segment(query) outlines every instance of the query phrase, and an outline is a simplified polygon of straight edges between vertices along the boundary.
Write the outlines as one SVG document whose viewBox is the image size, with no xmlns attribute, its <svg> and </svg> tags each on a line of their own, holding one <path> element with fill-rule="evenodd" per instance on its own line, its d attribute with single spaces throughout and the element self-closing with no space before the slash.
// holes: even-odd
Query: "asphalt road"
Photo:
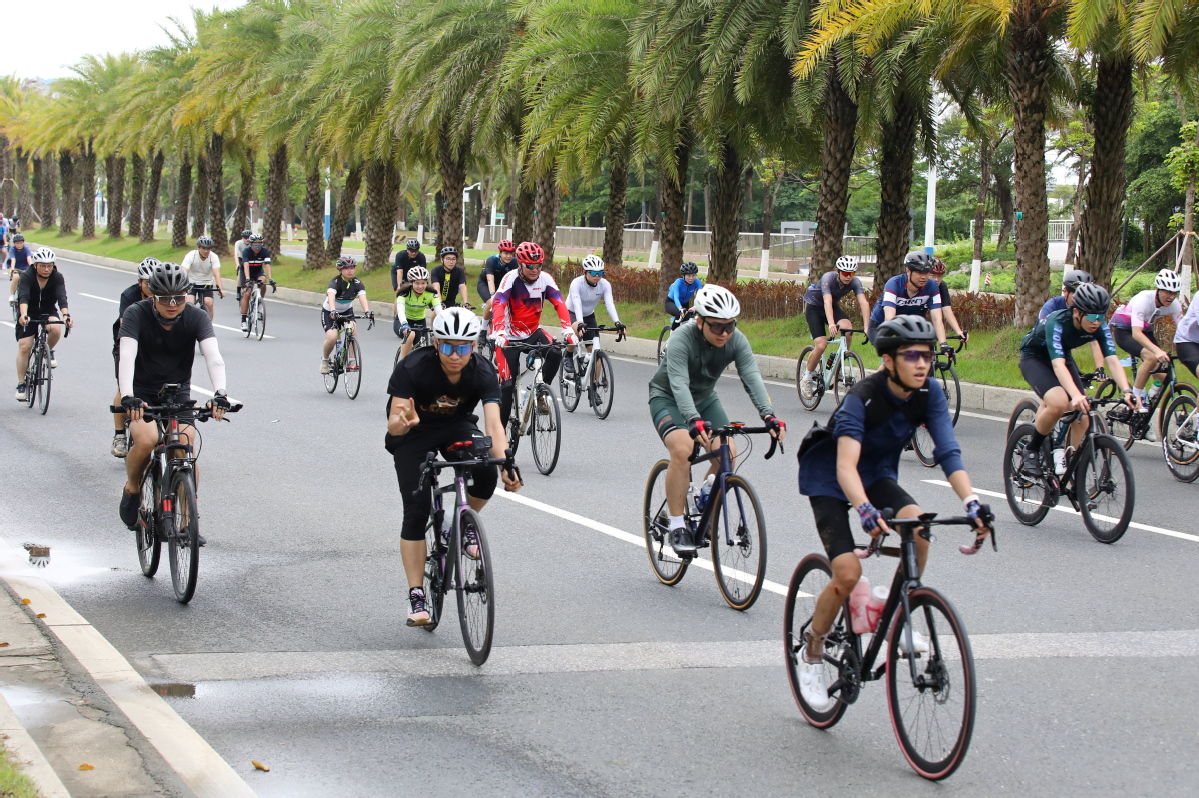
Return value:
<svg viewBox="0 0 1199 798">
<path fill-rule="evenodd" d="M 972 747 L 963 767 L 943 785 L 928 785 L 905 765 L 890 727 L 882 683 L 871 684 L 837 727 L 821 733 L 802 721 L 788 689 L 781 644 L 782 597 L 768 590 L 746 614 L 726 607 L 709 572 L 693 569 L 676 589 L 655 582 L 642 546 L 543 510 L 556 507 L 639 537 L 645 475 L 662 454 L 645 405 L 650 364 L 618 360 L 615 408 L 604 422 L 583 410 L 565 415 L 562 460 L 552 477 L 537 475 L 526 444 L 519 453 L 531 504 L 497 497 L 484 513 L 497 575 L 496 648 L 482 670 L 469 665 L 452 615 L 434 634 L 406 628 L 398 544 L 400 503 L 390 458 L 382 447 L 386 382 L 397 341 L 386 324 L 364 334 L 365 383 L 357 400 L 325 392 L 318 370 L 318 310 L 270 301 L 266 341 L 218 329 L 232 395 L 246 406 L 229 424 L 205 424 L 199 499 L 205 536 L 197 596 L 186 608 L 173 601 L 165 564 L 154 581 L 139 574 L 132 536 L 116 518 L 124 464 L 110 456 L 114 300 L 132 280 L 128 273 L 64 262 L 77 331 L 59 347 L 52 404 L 46 417 L 0 395 L 0 468 L 7 477 L 0 507 L 0 536 L 13 545 L 29 540 L 53 547 L 46 578 L 153 683 L 174 684 L 172 704 L 263 796 L 694 795 L 961 794 L 1192 794 L 1197 779 L 1199 611 L 1199 540 L 1134 528 L 1115 546 L 1096 543 L 1073 514 L 1054 512 L 1037 528 L 1020 527 L 997 498 L 1000 550 L 966 558 L 955 551 L 968 532 L 939 534 L 925 579 L 953 599 L 975 643 L 980 702 Z M 800 557 L 819 548 L 807 502 L 797 494 L 794 448 L 815 415 L 800 409 L 792 385 L 769 385 L 778 413 L 793 429 L 786 455 L 764 462 L 761 443 L 741 467 L 761 496 L 769 526 L 769 579 L 784 586 Z M 1198 486 L 1174 483 L 1154 446 L 1134 446 L 1139 524 L 1193 535 Z M 976 488 L 1001 492 L 1000 455 L 1005 419 L 964 415 L 957 429 Z M 906 455 L 901 479 L 926 509 L 956 514 L 961 506 L 941 478 Z M 720 389 L 730 415 L 753 421 L 752 406 L 734 379 Z M 876 584 L 888 582 L 894 560 L 873 560 L 866 571 Z M 216 323 L 236 327 L 236 307 L 219 300 Z M 271 765 L 270 774 L 252 774 L 251 758 Z M 195 385 L 208 387 L 199 357 Z"/>
</svg>

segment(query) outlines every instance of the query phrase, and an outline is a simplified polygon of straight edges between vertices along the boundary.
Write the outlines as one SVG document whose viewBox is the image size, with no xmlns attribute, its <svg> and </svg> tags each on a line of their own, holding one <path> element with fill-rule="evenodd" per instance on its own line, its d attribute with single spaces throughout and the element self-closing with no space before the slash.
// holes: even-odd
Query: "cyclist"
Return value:
<svg viewBox="0 0 1199 798">
<path fill-rule="evenodd" d="M 194 303 L 203 307 L 211 321 L 214 317 L 214 304 L 213 293 L 214 289 L 224 298 L 223 286 L 221 282 L 219 258 L 212 250 L 214 246 L 214 240 L 208 236 L 200 236 L 197 241 L 197 249 L 187 253 L 181 265 L 191 281 L 191 296 Z"/>
<path fill-rule="evenodd" d="M 24 377 L 38 328 L 30 323 L 32 318 L 43 318 L 50 321 L 63 321 L 68 328 L 74 325 L 70 315 L 64 278 L 57 269 L 55 252 L 43 246 L 34 252 L 29 261 L 33 267 L 22 273 L 17 290 L 18 317 L 15 330 L 18 349 L 16 364 L 19 383 L 15 394 L 18 402 L 26 399 Z M 48 342 L 50 349 L 50 367 L 57 368 L 55 347 L 62 335 L 62 325 L 53 325 L 48 328 Z"/>
<path fill-rule="evenodd" d="M 695 324 L 682 325 L 674 334 L 662 363 L 649 383 L 649 404 L 651 417 L 659 435 L 670 454 L 670 464 L 665 475 L 671 545 L 679 557 L 694 557 L 698 548 L 684 521 L 685 496 L 690 482 L 690 458 L 696 441 L 711 451 L 715 444 L 709 431 L 728 424 L 729 420 L 714 388 L 727 365 L 735 362 L 743 386 L 773 436 L 783 441 L 786 433 L 785 424 L 776 417 L 749 342 L 744 333 L 735 329 L 740 309 L 739 302 L 729 290 L 717 285 L 707 285 L 694 296 Z M 719 460 L 713 460 L 708 473 L 714 475 L 719 466 Z"/>
<path fill-rule="evenodd" d="M 495 368 L 487 359 L 474 353 L 482 322 L 466 308 L 446 308 L 436 315 L 433 326 L 434 348 L 422 348 L 396 365 L 388 385 L 388 424 L 385 445 L 393 457 L 403 506 L 400 550 L 409 587 L 408 626 L 423 626 L 430 620 L 422 583 L 426 559 L 425 530 L 431 507 L 431 491 L 416 492 L 427 453 L 439 450 L 445 457 L 450 444 L 482 438 L 474 408 L 482 402 L 484 427 L 491 440 L 491 457 L 505 458 L 506 439 L 499 414 L 500 390 Z M 497 483 L 496 469 L 492 467 L 471 468 L 467 491 L 470 506 L 479 512 L 492 496 Z M 522 486 L 515 474 L 500 471 L 506 491 L 516 491 Z M 464 539 L 467 555 L 478 558 L 478 541 L 469 530 Z"/>
<path fill-rule="evenodd" d="M 119 299 L 119 315 L 113 326 L 113 353 L 115 375 L 119 383 L 120 340 L 119 334 L 123 316 L 129 306 L 150 297 L 149 279 L 160 262 L 152 257 L 148 257 L 140 263 L 137 272 L 137 282 L 123 291 Z M 126 413 L 113 413 L 115 430 L 110 452 L 116 457 L 123 458 L 127 455 L 127 440 L 125 434 Z M 118 391 L 113 400 L 113 406 L 121 404 L 121 396 L 118 385 Z"/>
<path fill-rule="evenodd" d="M 1141 400 L 1143 410 L 1148 400 L 1145 387 L 1152 372 L 1169 362 L 1169 354 L 1158 345 L 1153 329 L 1156 319 L 1167 316 L 1171 316 L 1176 325 L 1181 321 L 1183 313 L 1179 297 L 1181 289 L 1181 277 L 1171 269 L 1162 269 L 1155 277 L 1154 288 L 1139 292 L 1127 303 L 1119 307 L 1112 316 L 1109 323 L 1116 345 L 1131 356 L 1140 358 L 1142 362 L 1136 374 L 1133 389 L 1135 395 Z"/>
<path fill-rule="evenodd" d="M 963 340 L 968 339 L 968 335 L 961 327 L 952 308 L 952 297 L 951 292 L 945 281 L 946 266 L 940 258 L 934 257 L 931 274 L 932 280 L 936 282 L 939 292 L 941 309 L 944 322 Z"/>
<path fill-rule="evenodd" d="M 1089 424 L 1089 402 L 1083 389 L 1079 372 L 1071 354 L 1072 350 L 1091 341 L 1098 341 L 1110 372 L 1125 395 L 1125 400 L 1133 410 L 1139 406 L 1116 355 L 1115 344 L 1105 316 L 1110 304 L 1110 294 L 1095 283 L 1081 283 L 1074 292 L 1072 306 L 1052 313 L 1040 321 L 1022 340 L 1019 367 L 1022 375 L 1042 401 L 1035 420 L 1035 430 L 1023 453 L 1022 469 L 1029 477 L 1040 477 L 1043 473 L 1040 455 L 1043 442 L 1063 415 L 1073 409 L 1084 413 L 1074 425 L 1071 434 L 1071 444 L 1076 446 Z"/>
<path fill-rule="evenodd" d="M 615 327 L 619 330 L 624 330 L 624 324 L 620 322 L 614 302 L 610 283 L 604 278 L 605 264 L 599 256 L 591 253 L 582 260 L 583 275 L 575 278 L 570 284 L 566 303 L 574 329 L 579 339 L 584 342 L 590 341 L 598 334 L 586 328 L 594 328 L 598 326 L 595 316 L 595 310 L 602 298 Z M 566 373 L 573 374 L 575 369 L 573 355 L 576 347 L 572 346 L 567 348 L 567 355 L 562 365 Z"/>
<path fill-rule="evenodd" d="M 1176 332 L 1174 339 L 1176 353 L 1180 361 L 1194 374 L 1199 375 L 1199 292 L 1196 292 L 1189 305 L 1186 312 L 1181 321 L 1177 323 Z"/>
<path fill-rule="evenodd" d="M 236 271 L 240 273 L 241 267 L 241 254 L 244 249 L 250 246 L 250 238 L 252 235 L 252 230 L 242 230 L 241 237 L 233 246 L 234 257 L 237 267 Z"/>
<path fill-rule="evenodd" d="M 403 342 L 401 346 L 401 358 L 405 357 L 412 349 L 418 335 L 428 329 L 426 313 L 438 313 L 443 307 L 436 289 L 430 290 L 429 275 L 426 269 L 420 266 L 409 267 L 406 282 L 401 284 L 396 301 L 396 323 L 398 327 L 397 333 Z"/>
<path fill-rule="evenodd" d="M 827 428 L 817 428 L 800 448 L 799 492 L 809 497 L 817 530 L 832 567 L 832 579 L 817 599 L 801 664 L 800 687 L 803 698 L 819 711 L 832 706 L 819 664 L 823 654 L 824 638 L 863 572 L 855 553 L 849 510 L 855 508 L 863 530 L 873 538 L 890 530 L 879 508 L 892 508 L 899 518 L 917 518 L 923 511 L 898 483 L 899 458 L 919 424 L 926 424 L 935 443 L 934 457 L 980 532 L 986 530 L 990 515 L 973 491 L 954 433 L 946 396 L 936 380 L 929 380 L 939 335 L 931 323 L 920 317 L 902 315 L 879 324 L 873 343 L 883 362 L 880 370 L 853 386 L 835 412 Z M 915 535 L 919 571 L 923 572 L 928 552 L 928 540 Z M 920 653 L 928 652 L 928 642 L 913 630 L 913 647 Z"/>
<path fill-rule="evenodd" d="M 239 289 L 241 293 L 241 332 L 248 330 L 248 308 L 250 300 L 250 293 L 245 287 L 252 281 L 257 283 L 259 291 L 264 294 L 267 280 L 273 289 L 275 285 L 271 275 L 271 251 L 263 245 L 263 236 L 259 234 L 252 234 L 249 239 L 251 244 L 241 252 L 241 268 L 239 272 Z"/>
<path fill-rule="evenodd" d="M 946 350 L 939 285 L 930 281 L 934 258 L 924 251 L 909 252 L 905 259 L 906 273 L 894 276 L 885 283 L 882 296 L 875 304 L 870 315 L 867 336 L 870 342 L 874 343 L 873 335 L 882 323 L 898 315 L 916 315 L 923 316 L 932 323 L 942 348 Z"/>
<path fill-rule="evenodd" d="M 493 294 L 505 274 L 509 271 L 516 268 L 515 257 L 516 245 L 510 240 L 505 239 L 499 242 L 497 254 L 488 257 L 485 263 L 476 286 L 477 292 L 484 302 L 488 301 Z"/>
<path fill-rule="evenodd" d="M 369 305 L 364 284 L 355 277 L 356 263 L 352 256 L 344 255 L 338 259 L 336 266 L 339 274 L 329 282 L 322 307 L 321 318 L 322 326 L 325 332 L 320 369 L 321 374 L 331 373 L 332 365 L 330 356 L 336 344 L 338 333 L 338 326 L 334 317 L 352 310 L 355 299 L 359 300 L 364 317 L 373 318 Z M 350 321 L 352 328 L 354 323 Z"/>
<path fill-rule="evenodd" d="M 680 265 L 680 275 L 669 288 L 665 302 L 665 310 L 673 318 L 672 329 L 677 329 L 678 326 L 690 316 L 689 310 L 696 294 L 703 287 L 703 283 L 698 277 L 698 266 L 693 262 L 688 261 Z"/>
<path fill-rule="evenodd" d="M 209 403 L 215 419 L 219 420 L 230 406 L 227 396 L 225 370 L 211 322 L 206 313 L 186 301 L 190 278 L 180 265 L 161 262 L 154 267 L 148 282 L 152 298 L 133 303 L 124 312 L 121 325 L 118 376 L 121 404 L 128 412 L 132 445 L 126 457 L 126 479 L 119 507 L 120 520 L 131 530 L 136 527 L 141 499 L 140 493 L 143 474 L 158 439 L 156 426 L 142 417 L 142 406 L 167 401 L 183 403 L 190 400 L 190 382 L 197 343 L 204 358 L 215 395 Z M 193 426 L 180 424 L 185 442 L 190 442 L 194 433 Z M 178 391 L 172 396 L 164 396 L 161 391 L 166 384 L 179 385 Z"/>
<path fill-rule="evenodd" d="M 817 282 L 810 284 L 804 295 L 805 316 L 814 344 L 814 349 L 806 362 L 800 385 L 805 398 L 811 398 L 814 388 L 815 371 L 828 344 L 828 331 L 852 329 L 852 323 L 839 304 L 840 300 L 851 291 L 856 295 L 862 318 L 869 319 L 870 310 L 861 281 L 855 276 L 858 266 L 857 259 L 851 256 L 840 256 L 836 262 L 834 271 L 827 272 Z M 846 333 L 846 346 L 851 342 L 851 334 Z"/>
<path fill-rule="evenodd" d="M 576 343 L 566 305 L 553 277 L 543 271 L 544 252 L 541 246 L 532 242 L 522 242 L 515 251 L 518 268 L 504 276 L 491 300 L 493 304 L 490 335 L 497 351 L 496 365 L 501 385 L 501 420 L 507 426 L 512 406 L 519 359 L 524 344 L 549 344 L 553 339 L 541 328 L 540 321 L 544 301 L 549 300 L 557 312 L 565 344 L 572 345 Z M 551 348 L 545 352 L 543 374 L 546 383 L 552 383 L 562 360 L 560 351 Z"/>
<path fill-rule="evenodd" d="M 394 291 L 398 291 L 401 285 L 407 281 L 406 275 L 409 269 L 415 266 L 427 267 L 426 256 L 420 252 L 420 242 L 414 238 L 408 238 L 405 250 L 397 253 L 391 271 L 391 280 Z"/>
<path fill-rule="evenodd" d="M 9 245 L 10 233 L 7 221 L 4 216 L 0 213 L 0 263 L 4 263 L 7 259 L 7 250 Z"/>
<path fill-rule="evenodd" d="M 1039 319 L 1043 319 L 1051 313 L 1069 307 L 1074 293 L 1078 286 L 1083 283 L 1094 283 L 1093 277 L 1086 271 L 1076 269 L 1065 272 L 1063 276 L 1062 291 L 1061 295 L 1053 297 L 1046 301 L 1039 312 Z"/>
<path fill-rule="evenodd" d="M 17 233 L 12 236 L 12 244 L 8 251 L 6 266 L 10 273 L 10 303 L 15 305 L 18 282 L 22 273 L 28 269 L 32 253 L 32 249 L 26 244 L 24 235 Z"/>
<path fill-rule="evenodd" d="M 463 306 L 469 306 L 465 272 L 462 266 L 458 265 L 459 257 L 457 249 L 453 247 L 444 247 L 440 253 L 441 263 L 433 268 L 431 272 L 431 282 L 446 307 Z"/>
</svg>

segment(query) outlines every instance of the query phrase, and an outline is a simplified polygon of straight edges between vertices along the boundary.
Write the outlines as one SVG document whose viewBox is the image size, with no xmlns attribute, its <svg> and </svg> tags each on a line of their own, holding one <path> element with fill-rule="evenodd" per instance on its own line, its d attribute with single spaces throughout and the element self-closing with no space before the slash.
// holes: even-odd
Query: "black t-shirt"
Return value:
<svg viewBox="0 0 1199 798">
<path fill-rule="evenodd" d="M 442 369 L 437 351 L 431 347 L 414 350 L 396 366 L 388 384 L 388 396 L 414 400 L 415 407 L 422 426 L 443 426 L 468 418 L 475 423 L 478 419 L 473 412 L 478 403 L 500 402 L 500 386 L 495 366 L 475 353 L 463 370 L 458 383 L 451 383 Z M 390 415 L 390 398 L 385 409 Z"/>
<path fill-rule="evenodd" d="M 943 278 L 939 282 L 939 289 L 942 308 L 951 307 L 951 295 L 950 290 Z"/>
<path fill-rule="evenodd" d="M 427 267 L 427 261 L 426 257 L 423 253 L 418 252 L 413 256 L 406 249 L 396 253 L 391 275 L 393 290 L 398 288 L 398 283 L 406 280 L 407 271 L 414 266 L 418 266 Z"/>
<path fill-rule="evenodd" d="M 497 290 L 504 275 L 518 265 L 514 256 L 508 264 L 504 264 L 498 255 L 493 255 L 488 257 L 485 263 L 479 279 L 479 285 L 485 288 L 487 286 L 486 275 L 491 274 L 493 278 L 495 286 Z"/>
<path fill-rule="evenodd" d="M 21 274 L 17 289 L 18 303 L 27 304 L 30 317 L 53 315 L 68 305 L 64 278 L 55 266 L 42 288 L 35 267 L 31 267 Z"/>
<path fill-rule="evenodd" d="M 138 340 L 138 351 L 135 363 L 134 388 L 136 392 L 156 392 L 165 384 L 190 384 L 195 351 L 197 342 L 215 337 L 212 323 L 207 313 L 191 303 L 184 307 L 181 319 L 169 328 L 163 328 L 156 318 L 153 308 L 153 298 L 131 304 L 123 314 L 119 336 Z"/>
<path fill-rule="evenodd" d="M 466 275 L 462 266 L 454 266 L 450 271 L 440 264 L 431 271 L 431 282 L 438 286 L 443 304 L 448 307 L 459 305 L 459 287 L 465 283 Z"/>
<path fill-rule="evenodd" d="M 250 245 L 241 250 L 239 261 L 239 265 L 245 263 L 258 264 L 251 266 L 251 270 L 261 270 L 262 266 L 260 262 L 270 261 L 272 256 L 270 250 L 263 245 L 256 254 Z"/>
<path fill-rule="evenodd" d="M 124 290 L 120 296 L 119 307 L 119 317 L 123 316 L 127 308 L 145 298 L 142 293 L 140 283 L 136 283 Z"/>
</svg>

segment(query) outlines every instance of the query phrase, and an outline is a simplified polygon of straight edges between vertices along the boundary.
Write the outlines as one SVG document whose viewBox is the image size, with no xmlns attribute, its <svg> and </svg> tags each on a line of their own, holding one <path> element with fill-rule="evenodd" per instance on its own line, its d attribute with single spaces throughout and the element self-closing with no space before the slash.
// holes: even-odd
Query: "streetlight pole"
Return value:
<svg viewBox="0 0 1199 798">
<path fill-rule="evenodd" d="M 331 171 L 329 167 L 326 167 L 326 183 L 324 197 L 324 236 L 323 240 L 327 244 L 330 238 L 331 226 Z"/>
<path fill-rule="evenodd" d="M 931 255 L 934 251 L 935 238 L 936 196 L 937 170 L 935 162 L 930 159 L 929 169 L 927 175 L 927 191 L 924 248 L 927 253 Z"/>
</svg>

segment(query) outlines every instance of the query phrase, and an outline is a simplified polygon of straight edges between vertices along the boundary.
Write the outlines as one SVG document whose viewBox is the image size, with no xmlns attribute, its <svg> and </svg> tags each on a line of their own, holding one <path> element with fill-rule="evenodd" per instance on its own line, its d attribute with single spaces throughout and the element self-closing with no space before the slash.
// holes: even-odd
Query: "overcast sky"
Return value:
<svg viewBox="0 0 1199 798">
<path fill-rule="evenodd" d="M 68 76 L 70 65 L 78 62 L 84 55 L 145 49 L 169 41 L 159 25 L 169 25 L 168 18 L 173 16 L 190 24 L 192 7 L 228 9 L 242 5 L 245 0 L 207 0 L 200 2 L 185 0 L 116 0 L 106 3 L 93 0 L 31 0 L 6 4 L 5 25 L 7 32 L 0 40 L 0 74 L 14 74 L 22 78 L 55 78 Z"/>
</svg>

